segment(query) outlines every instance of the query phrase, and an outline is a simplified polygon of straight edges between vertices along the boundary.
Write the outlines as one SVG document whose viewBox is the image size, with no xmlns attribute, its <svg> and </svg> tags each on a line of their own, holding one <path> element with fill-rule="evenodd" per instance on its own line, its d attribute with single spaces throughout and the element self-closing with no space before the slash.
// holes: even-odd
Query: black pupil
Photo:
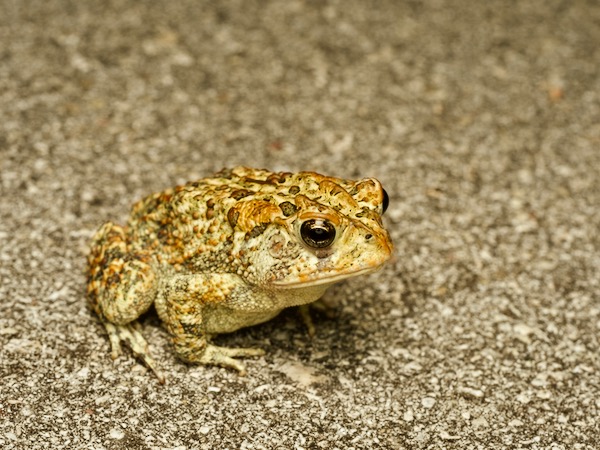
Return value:
<svg viewBox="0 0 600 450">
<path fill-rule="evenodd" d="M 302 238 L 307 245 L 314 248 L 322 248 L 327 247 L 333 243 L 336 234 L 334 226 L 328 221 L 320 219 L 312 219 L 303 223 L 300 230 Z"/>
<path fill-rule="evenodd" d="M 389 205 L 389 197 L 385 189 L 382 189 L 383 193 L 382 208 L 382 213 L 383 215 L 386 211 Z"/>
</svg>

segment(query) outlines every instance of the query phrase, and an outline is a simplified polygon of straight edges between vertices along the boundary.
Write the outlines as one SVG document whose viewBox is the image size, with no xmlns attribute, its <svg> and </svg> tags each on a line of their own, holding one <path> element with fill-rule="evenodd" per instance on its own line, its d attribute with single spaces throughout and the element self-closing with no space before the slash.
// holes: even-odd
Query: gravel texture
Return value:
<svg viewBox="0 0 600 450">
<path fill-rule="evenodd" d="M 317 1 L 136 1 L 0 0 L 0 448 L 14 449 L 600 449 L 600 4 L 595 1 Z M 166 333 L 151 313 L 142 323 L 155 355 L 169 382 L 163 387 L 130 355 L 111 361 L 107 336 L 84 302 L 84 258 L 90 234 L 105 220 L 125 221 L 130 204 L 147 194 L 239 164 L 293 171 L 307 169 L 344 177 L 376 176 L 384 183 L 393 203 L 385 217 L 396 246 L 395 259 L 377 274 L 341 283 L 326 294 L 338 318 L 316 317 L 318 335 L 311 341 L 294 311 L 286 312 L 272 322 L 218 338 L 225 345 L 262 346 L 268 356 L 249 361 L 246 378 L 221 368 L 189 366 L 175 359 Z"/>
</svg>

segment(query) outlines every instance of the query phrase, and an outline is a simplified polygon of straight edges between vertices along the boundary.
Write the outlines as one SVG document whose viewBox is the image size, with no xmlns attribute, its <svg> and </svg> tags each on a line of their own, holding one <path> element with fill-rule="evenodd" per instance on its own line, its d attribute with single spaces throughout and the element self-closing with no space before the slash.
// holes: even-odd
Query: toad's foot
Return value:
<svg viewBox="0 0 600 450">
<path fill-rule="evenodd" d="M 262 356 L 265 354 L 264 350 L 256 348 L 229 348 L 216 346 L 208 343 L 202 354 L 190 361 L 203 364 L 216 365 L 237 370 L 242 377 L 247 373 L 244 364 L 233 358 L 240 357 L 247 357 Z"/>
<path fill-rule="evenodd" d="M 314 337 L 316 333 L 316 328 L 311 314 L 311 310 L 317 311 L 319 313 L 325 315 L 328 319 L 332 319 L 336 317 L 335 309 L 331 306 L 321 299 L 315 301 L 315 302 L 298 306 L 298 310 L 302 320 L 307 330 L 307 332 L 310 338 Z"/>
<path fill-rule="evenodd" d="M 116 359 L 121 353 L 121 342 L 125 343 L 132 351 L 135 356 L 144 362 L 144 364 L 154 372 L 161 384 L 165 384 L 165 377 L 158 369 L 156 364 L 149 352 L 148 345 L 140 331 L 140 326 L 137 321 L 131 322 L 125 325 L 116 325 L 112 323 L 104 321 L 104 325 L 108 333 L 111 346 L 111 358 Z"/>
</svg>

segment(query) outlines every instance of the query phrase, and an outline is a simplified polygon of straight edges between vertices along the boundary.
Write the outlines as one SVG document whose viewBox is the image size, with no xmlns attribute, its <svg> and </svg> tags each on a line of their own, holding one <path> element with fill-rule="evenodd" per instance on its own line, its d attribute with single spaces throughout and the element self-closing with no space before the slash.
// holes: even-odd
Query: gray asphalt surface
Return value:
<svg viewBox="0 0 600 450">
<path fill-rule="evenodd" d="M 127 0 L 104 2 L 54 0 L 0 2 L 0 447 L 6 449 L 600 449 L 600 175 L 600 4 L 595 1 L 301 1 L 143 2 Z M 386 220 L 397 249 L 394 260 L 379 273 L 339 284 L 326 295 L 338 314 L 335 320 L 317 316 L 318 336 L 310 340 L 294 310 L 268 323 L 219 338 L 221 345 L 264 347 L 268 355 L 249 361 L 246 378 L 221 368 L 189 366 L 175 359 L 166 333 L 152 313 L 142 322 L 154 354 L 169 380 L 163 387 L 130 355 L 111 361 L 106 333 L 84 303 L 84 257 L 90 236 L 104 220 L 125 221 L 131 203 L 150 193 L 239 164 L 282 170 L 311 170 L 347 178 L 373 176 L 382 180 L 392 200 Z"/>
</svg>

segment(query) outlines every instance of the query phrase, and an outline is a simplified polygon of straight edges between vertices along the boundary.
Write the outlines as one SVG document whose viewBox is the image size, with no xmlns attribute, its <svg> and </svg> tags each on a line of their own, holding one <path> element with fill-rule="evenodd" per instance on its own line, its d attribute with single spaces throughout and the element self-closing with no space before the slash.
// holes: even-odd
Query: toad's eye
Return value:
<svg viewBox="0 0 600 450">
<path fill-rule="evenodd" d="M 382 215 L 385 213 L 389 205 L 389 197 L 385 189 L 382 189 L 383 193 L 382 208 Z"/>
<path fill-rule="evenodd" d="M 336 238 L 336 231 L 334 225 L 329 221 L 321 219 L 312 219 L 306 221 L 301 225 L 300 232 L 303 241 L 309 246 L 313 248 L 324 248 L 330 246 Z"/>
</svg>

